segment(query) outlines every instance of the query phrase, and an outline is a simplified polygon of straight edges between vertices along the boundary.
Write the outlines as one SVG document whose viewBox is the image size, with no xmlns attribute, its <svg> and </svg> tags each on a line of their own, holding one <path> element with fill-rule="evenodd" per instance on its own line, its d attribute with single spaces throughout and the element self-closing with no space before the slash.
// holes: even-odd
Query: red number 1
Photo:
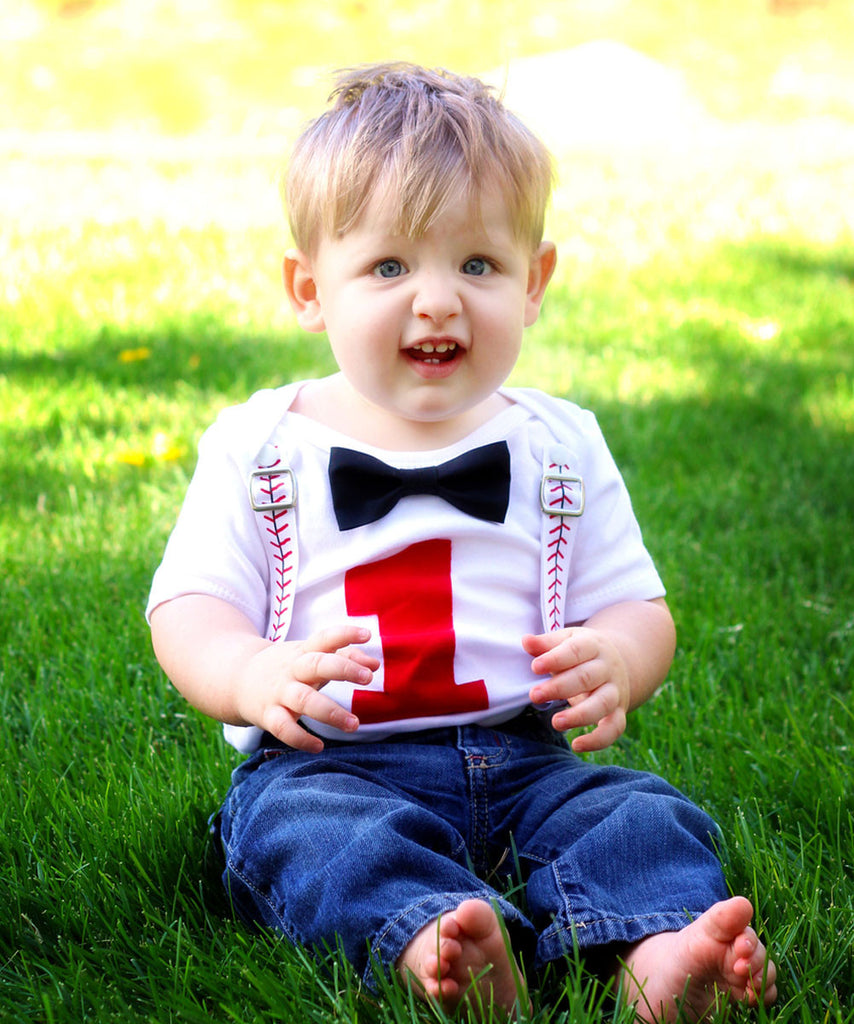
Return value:
<svg viewBox="0 0 854 1024">
<path fill-rule="evenodd" d="M 348 613 L 352 615 L 377 615 L 383 652 L 384 691 L 354 690 L 351 710 L 365 723 L 462 713 L 489 708 L 488 697 L 484 679 L 457 684 L 454 677 L 455 640 L 451 580 L 451 542 L 447 540 L 430 540 L 413 545 L 388 558 L 353 568 L 345 574 L 345 596 Z"/>
</svg>

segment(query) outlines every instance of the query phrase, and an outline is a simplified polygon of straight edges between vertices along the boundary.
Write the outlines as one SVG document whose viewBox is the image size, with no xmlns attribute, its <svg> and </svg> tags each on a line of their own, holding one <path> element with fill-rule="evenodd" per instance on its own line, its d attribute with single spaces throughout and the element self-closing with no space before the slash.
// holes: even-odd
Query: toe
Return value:
<svg viewBox="0 0 854 1024">
<path fill-rule="evenodd" d="M 733 943 L 733 952 L 737 958 L 749 961 L 752 959 L 758 948 L 758 939 L 753 929 L 748 926 L 742 934 L 737 936 Z"/>
<path fill-rule="evenodd" d="M 461 943 L 456 938 L 441 938 L 438 949 L 439 957 L 444 960 L 454 961 L 461 955 L 462 949 Z"/>
<path fill-rule="evenodd" d="M 441 914 L 439 921 L 439 934 L 442 939 L 458 939 L 462 933 L 462 929 L 457 921 L 454 913 Z"/>
<path fill-rule="evenodd" d="M 479 941 L 490 936 L 493 932 L 497 925 L 495 913 L 491 906 L 483 900 L 472 899 L 464 901 L 458 906 L 454 916 L 458 925 L 465 934 L 474 941 Z"/>
<path fill-rule="evenodd" d="M 747 933 L 753 914 L 753 908 L 749 900 L 743 897 L 737 896 L 721 902 L 715 905 L 707 911 L 709 930 L 718 941 L 728 942 L 733 940 L 742 933 Z"/>
</svg>

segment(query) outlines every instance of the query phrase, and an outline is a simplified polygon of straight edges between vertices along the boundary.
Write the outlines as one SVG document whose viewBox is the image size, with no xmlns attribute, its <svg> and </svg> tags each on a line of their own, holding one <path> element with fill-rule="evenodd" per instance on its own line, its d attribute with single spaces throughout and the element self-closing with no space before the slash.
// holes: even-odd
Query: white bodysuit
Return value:
<svg viewBox="0 0 854 1024">
<path fill-rule="evenodd" d="M 243 612 L 263 636 L 299 640 L 324 627 L 350 621 L 369 626 L 373 638 L 364 648 L 382 662 L 368 688 L 332 680 L 323 691 L 360 717 L 358 732 L 347 735 L 308 720 L 306 724 L 323 736 L 352 741 L 380 739 L 391 733 L 473 722 L 496 724 L 516 715 L 529 703 L 528 692 L 537 679 L 520 642 L 522 635 L 588 619 L 594 612 L 621 601 L 660 598 L 665 590 L 642 540 L 627 492 L 593 415 L 566 401 L 525 389 L 501 390 L 512 404 L 460 442 L 437 451 L 402 452 L 369 447 L 288 409 L 300 385 L 257 393 L 245 404 L 225 410 L 200 441 L 198 466 L 152 587 L 148 608 L 185 594 L 205 594 L 225 600 Z M 438 465 L 476 447 L 502 440 L 509 446 L 511 471 L 509 506 L 503 524 L 474 519 L 434 495 L 407 495 L 379 521 L 341 532 L 333 514 L 327 469 L 331 446 L 362 451 L 400 469 Z M 566 446 L 585 488 L 584 514 L 556 525 L 574 531 L 561 622 L 549 622 L 548 556 L 540 498 L 545 450 L 556 444 Z M 252 510 L 247 482 L 251 470 L 274 463 L 292 470 L 296 493 L 295 507 L 284 512 Z M 260 729 L 225 726 L 228 740 L 247 753 L 259 745 Z"/>
</svg>

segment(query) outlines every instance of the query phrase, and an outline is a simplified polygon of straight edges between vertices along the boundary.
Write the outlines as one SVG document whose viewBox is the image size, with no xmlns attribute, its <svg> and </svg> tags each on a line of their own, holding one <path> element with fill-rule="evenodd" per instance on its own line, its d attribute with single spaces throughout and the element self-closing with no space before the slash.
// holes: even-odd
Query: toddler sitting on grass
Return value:
<svg viewBox="0 0 854 1024">
<path fill-rule="evenodd" d="M 628 713 L 651 696 L 669 671 L 676 638 L 663 587 L 644 544 L 623 482 L 591 413 L 539 391 L 504 386 L 555 269 L 555 247 L 542 239 L 553 168 L 544 147 L 479 81 L 402 64 L 359 69 L 341 76 L 331 109 L 307 126 L 297 143 L 287 178 L 286 199 L 295 246 L 285 257 L 283 280 L 298 323 L 307 332 L 326 332 L 340 372 L 261 393 L 223 413 L 202 439 L 197 470 L 152 588 L 148 610 L 157 656 L 174 684 L 197 708 L 224 723 L 229 741 L 251 756 L 237 767 L 217 825 L 229 894 L 240 914 L 314 950 L 340 945 L 369 986 L 378 970 L 395 970 L 425 1000 L 525 1014 L 532 973 L 579 950 L 607 962 L 640 1021 L 674 1021 L 682 1006 L 701 1019 L 720 997 L 750 1004 L 775 1000 L 775 968 L 751 926 L 752 904 L 729 895 L 714 847 L 715 823 L 684 796 L 653 775 L 589 763 L 579 755 L 608 747 L 624 732 Z M 524 911 L 504 894 L 520 876 L 525 885 Z"/>
</svg>

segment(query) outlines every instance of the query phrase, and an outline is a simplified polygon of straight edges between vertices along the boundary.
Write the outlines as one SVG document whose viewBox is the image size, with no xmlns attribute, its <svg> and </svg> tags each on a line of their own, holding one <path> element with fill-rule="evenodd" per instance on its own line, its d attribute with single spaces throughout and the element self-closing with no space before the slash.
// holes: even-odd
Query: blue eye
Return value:
<svg viewBox="0 0 854 1024">
<path fill-rule="evenodd" d="M 461 268 L 463 273 L 470 276 L 482 276 L 490 273 L 492 267 L 486 259 L 479 257 L 473 257 L 466 260 Z"/>
<path fill-rule="evenodd" d="M 385 259 L 376 265 L 374 269 L 374 274 L 382 278 L 391 279 L 401 276 L 404 272 L 403 264 L 398 259 Z"/>
</svg>

